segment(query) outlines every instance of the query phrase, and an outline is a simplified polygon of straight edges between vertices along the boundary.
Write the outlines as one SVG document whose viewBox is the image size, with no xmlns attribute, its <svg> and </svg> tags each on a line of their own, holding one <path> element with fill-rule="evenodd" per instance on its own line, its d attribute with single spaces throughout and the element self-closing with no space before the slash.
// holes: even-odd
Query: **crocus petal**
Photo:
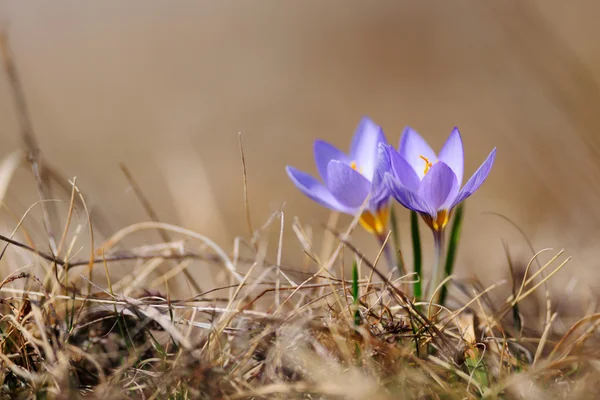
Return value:
<svg viewBox="0 0 600 400">
<path fill-rule="evenodd" d="M 474 174 L 468 181 L 459 193 L 457 197 L 453 202 L 452 207 L 456 206 L 458 204 L 463 201 L 475 192 L 482 184 L 485 180 L 489 174 L 494 162 L 496 153 L 496 148 L 494 148 L 487 158 Z"/>
<path fill-rule="evenodd" d="M 405 187 L 389 173 L 386 173 L 384 177 L 384 182 L 393 197 L 406 208 L 410 209 L 410 210 L 429 215 L 435 215 L 436 211 L 429 206 L 417 193 L 411 191 Z"/>
<path fill-rule="evenodd" d="M 390 152 L 394 152 L 395 150 L 391 145 L 380 143 L 378 146 L 378 156 L 375 173 L 373 179 L 373 183 L 378 182 L 382 182 L 386 172 L 391 172 L 391 159 Z"/>
<path fill-rule="evenodd" d="M 340 160 L 345 162 L 350 163 L 351 161 L 347 155 L 343 152 L 334 146 L 324 141 L 320 140 L 316 140 L 314 143 L 314 157 L 317 168 L 320 175 L 326 184 L 327 182 L 327 166 L 331 160 Z"/>
<path fill-rule="evenodd" d="M 422 179 L 425 175 L 425 169 L 426 163 L 421 156 L 427 158 L 431 163 L 435 163 L 436 159 L 436 154 L 427 143 L 416 131 L 409 127 L 406 127 L 400 140 L 400 143 L 398 151 L 401 156 L 409 163 L 420 179 Z"/>
<path fill-rule="evenodd" d="M 369 207 L 370 210 L 374 211 L 378 210 L 381 206 L 386 205 L 389 201 L 390 194 L 388 189 L 384 182 L 384 174 L 390 172 L 390 158 L 387 147 L 390 147 L 392 151 L 395 151 L 392 146 L 381 142 L 378 146 L 378 155 L 376 167 L 372 182 L 372 189 Z"/>
<path fill-rule="evenodd" d="M 390 196 L 389 191 L 386 187 L 378 192 L 372 193 L 369 202 L 368 206 L 368 210 L 372 212 L 372 213 L 376 213 L 381 210 L 389 206 L 390 202 Z M 383 187 L 383 181 L 382 184 Z"/>
<path fill-rule="evenodd" d="M 442 162 L 436 162 L 430 169 L 423 179 L 417 193 L 433 210 L 440 210 L 452 194 L 451 202 L 455 198 L 459 188 L 457 178 L 453 171 L 449 166 Z"/>
<path fill-rule="evenodd" d="M 420 185 L 421 180 L 415 171 L 408 162 L 407 160 L 403 158 L 400 154 L 393 149 L 390 145 L 388 149 L 389 154 L 391 167 L 391 171 L 394 175 L 401 183 L 405 187 L 411 191 L 416 192 Z"/>
<path fill-rule="evenodd" d="M 389 203 L 390 195 L 389 191 L 383 180 L 383 175 L 376 171 L 374 179 L 371 185 L 371 191 L 369 203 L 368 207 L 371 211 L 375 212 Z"/>
<path fill-rule="evenodd" d="M 459 186 L 462 185 L 464 168 L 464 155 L 462 139 L 458 128 L 454 128 L 446 142 L 439 153 L 438 160 L 443 162 L 449 166 L 454 172 L 457 178 Z"/>
<path fill-rule="evenodd" d="M 348 213 L 353 213 L 354 210 L 342 205 L 323 184 L 310 175 L 291 166 L 287 166 L 286 171 L 293 183 L 307 196 L 318 203 L 333 210 Z"/>
<path fill-rule="evenodd" d="M 328 165 L 328 175 L 327 186 L 330 192 L 341 204 L 350 208 L 357 208 L 361 206 L 371 191 L 371 182 L 358 172 L 345 163 L 333 159 Z"/>
<path fill-rule="evenodd" d="M 351 144 L 350 154 L 350 158 L 357 163 L 359 171 L 370 181 L 372 180 L 374 175 L 377 164 L 378 148 L 379 143 L 387 143 L 382 129 L 366 116 L 360 122 L 357 128 Z"/>
</svg>

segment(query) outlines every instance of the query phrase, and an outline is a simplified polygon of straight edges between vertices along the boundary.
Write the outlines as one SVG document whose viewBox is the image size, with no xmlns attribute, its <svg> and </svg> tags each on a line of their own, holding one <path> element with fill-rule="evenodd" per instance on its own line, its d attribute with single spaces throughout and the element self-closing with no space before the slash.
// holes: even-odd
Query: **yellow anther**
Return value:
<svg viewBox="0 0 600 400">
<path fill-rule="evenodd" d="M 356 170 L 360 173 L 362 174 L 363 172 L 362 173 L 362 168 L 357 165 L 356 161 L 352 161 L 350 164 L 350 167 L 355 170 Z"/>
<path fill-rule="evenodd" d="M 418 156 L 423 160 L 425 161 L 425 163 L 424 174 L 428 174 L 427 173 L 432 166 L 434 164 L 430 162 L 428 158 L 422 155 Z"/>
</svg>

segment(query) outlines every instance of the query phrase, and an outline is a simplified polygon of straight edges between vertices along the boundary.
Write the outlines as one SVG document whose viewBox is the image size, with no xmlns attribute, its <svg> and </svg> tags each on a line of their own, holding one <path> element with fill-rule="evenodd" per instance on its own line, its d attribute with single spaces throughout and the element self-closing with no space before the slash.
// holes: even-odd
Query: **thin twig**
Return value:
<svg viewBox="0 0 600 400">
<path fill-rule="evenodd" d="M 242 139 L 242 135 L 241 131 L 238 135 L 242 166 L 243 170 L 243 178 L 244 198 L 246 218 L 247 228 L 248 228 L 250 237 L 252 237 L 254 233 L 252 226 L 250 213 L 250 209 L 248 197 L 247 172 L 244 152 Z"/>
<path fill-rule="evenodd" d="M 42 180 L 43 173 L 41 152 L 35 137 L 21 81 L 8 45 L 7 37 L 5 32 L 0 32 L 0 51 L 3 61 L 4 70 L 7 74 L 12 91 L 18 120 L 20 128 L 20 132 L 27 161 L 29 162 L 36 184 L 38 194 L 41 200 L 49 199 L 49 185 Z M 55 255 L 57 251 L 57 246 L 52 227 L 51 215 L 56 216 L 55 207 L 50 213 L 49 206 L 45 202 L 41 204 L 44 224 L 47 233 L 51 250 Z"/>
</svg>

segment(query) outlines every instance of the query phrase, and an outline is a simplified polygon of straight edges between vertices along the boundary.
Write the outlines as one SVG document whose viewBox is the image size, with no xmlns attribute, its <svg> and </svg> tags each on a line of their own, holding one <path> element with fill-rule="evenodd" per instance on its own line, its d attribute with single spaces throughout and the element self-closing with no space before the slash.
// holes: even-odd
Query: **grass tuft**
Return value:
<svg viewBox="0 0 600 400">
<path fill-rule="evenodd" d="M 574 393 L 587 396 L 598 376 L 599 355 L 594 334 L 600 322 L 598 315 L 585 316 L 571 327 L 563 328 L 556 313 L 544 327 L 532 319 L 524 321 L 523 332 L 515 331 L 512 314 L 515 305 L 534 295 L 543 282 L 565 265 L 561 251 L 541 268 L 554 272 L 527 276 L 517 291 L 487 304 L 500 283 L 484 290 L 459 282 L 463 294 L 451 292 L 453 309 L 427 304 L 428 317 L 401 290 L 402 283 L 393 286 L 366 256 L 358 252 L 349 240 L 337 238 L 337 245 L 361 259 L 363 277 L 355 261 L 350 281 L 326 272 L 323 266 L 342 262 L 339 254 L 318 264 L 316 255 L 309 254 L 314 272 L 305 272 L 270 262 L 257 250 L 253 257 L 231 261 L 232 255 L 219 248 L 204 246 L 201 251 L 174 251 L 165 242 L 146 247 L 142 255 L 136 249 L 113 251 L 125 235 L 119 233 L 103 242 L 95 252 L 103 258 L 90 260 L 92 265 L 105 264 L 108 275 L 122 263 L 135 263 L 130 274 L 109 280 L 103 285 L 84 278 L 89 259 L 76 259 L 71 268 L 59 257 L 12 245 L 7 251 L 30 252 L 47 271 L 57 271 L 45 278 L 19 271 L 7 276 L 0 285 L 0 365 L 0 395 L 4 398 L 59 398 L 224 399 L 276 398 L 289 399 L 383 399 L 570 398 Z M 199 257 L 221 267 L 235 283 L 189 297 L 176 298 L 150 286 L 151 282 L 161 282 L 149 272 L 158 270 L 157 264 L 178 265 Z M 165 225 L 180 240 L 192 240 L 197 234 Z M 135 231 L 140 226 L 125 228 L 125 232 Z"/>
</svg>

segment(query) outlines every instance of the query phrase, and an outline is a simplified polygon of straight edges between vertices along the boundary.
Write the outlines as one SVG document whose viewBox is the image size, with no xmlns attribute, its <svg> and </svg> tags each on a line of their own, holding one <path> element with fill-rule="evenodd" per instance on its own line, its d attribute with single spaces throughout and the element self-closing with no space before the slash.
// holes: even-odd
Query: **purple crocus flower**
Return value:
<svg viewBox="0 0 600 400">
<path fill-rule="evenodd" d="M 293 167 L 287 165 L 286 170 L 293 183 L 307 196 L 321 205 L 333 210 L 354 215 L 358 212 L 369 195 L 369 200 L 360 218 L 360 223 L 366 230 L 379 236 L 383 235 L 387 223 L 389 211 L 389 193 L 381 179 L 383 175 L 377 174 L 378 156 L 378 146 L 388 144 L 382 129 L 371 120 L 365 117 L 360 121 L 352 141 L 349 155 L 343 152 L 325 141 L 317 140 L 314 144 L 314 157 L 318 171 L 322 179 L 323 183 L 312 176 Z"/>
<path fill-rule="evenodd" d="M 493 149 L 487 158 L 461 190 L 464 170 L 464 156 L 462 140 L 459 130 L 455 127 L 437 156 L 424 139 L 414 129 L 406 128 L 401 138 L 398 152 L 392 146 L 385 144 L 380 146 L 380 161 L 378 169 L 391 195 L 406 208 L 418 212 L 434 232 L 441 232 L 447 223 L 451 212 L 454 207 L 474 193 L 486 179 L 492 167 L 497 149 Z"/>
</svg>

